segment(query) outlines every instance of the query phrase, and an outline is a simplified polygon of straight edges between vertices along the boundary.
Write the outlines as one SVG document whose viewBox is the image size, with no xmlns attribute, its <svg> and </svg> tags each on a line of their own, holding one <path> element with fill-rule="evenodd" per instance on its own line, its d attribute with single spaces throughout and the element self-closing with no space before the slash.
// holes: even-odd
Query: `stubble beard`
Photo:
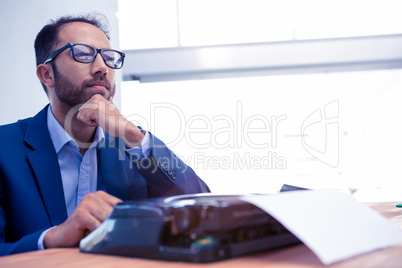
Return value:
<svg viewBox="0 0 402 268">
<path fill-rule="evenodd" d="M 61 109 L 63 110 L 64 114 L 68 114 L 73 110 L 79 111 L 77 110 L 93 96 L 97 94 L 101 95 L 108 100 L 115 95 L 115 84 L 111 85 L 111 83 L 102 75 L 95 75 L 92 79 L 84 81 L 81 86 L 75 84 L 72 80 L 65 76 L 60 73 L 55 69 L 54 71 L 55 87 L 55 93 L 61 105 Z M 88 85 L 96 81 L 102 81 L 106 84 L 107 90 L 106 92 L 101 90 L 93 90 L 89 91 Z"/>
<path fill-rule="evenodd" d="M 74 138 L 81 148 L 88 148 L 92 143 L 83 143 L 81 142 L 73 136 L 73 126 L 79 126 L 83 123 L 76 118 L 80 107 L 90 99 L 93 95 L 99 94 L 108 100 L 115 95 L 115 84 L 112 85 L 103 75 L 95 75 L 92 79 L 85 81 L 80 85 L 78 85 L 68 78 L 54 69 L 55 93 L 59 101 L 59 108 L 64 116 L 63 122 L 60 122 L 66 131 Z M 89 89 L 88 85 L 97 81 L 102 81 L 106 85 L 107 91 Z"/>
</svg>

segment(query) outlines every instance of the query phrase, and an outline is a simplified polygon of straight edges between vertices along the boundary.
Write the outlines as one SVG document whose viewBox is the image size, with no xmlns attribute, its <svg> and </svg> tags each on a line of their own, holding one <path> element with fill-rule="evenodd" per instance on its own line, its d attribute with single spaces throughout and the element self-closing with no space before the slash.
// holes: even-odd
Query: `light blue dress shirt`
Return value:
<svg viewBox="0 0 402 268">
<path fill-rule="evenodd" d="M 97 168 L 97 150 L 105 141 L 105 136 L 103 128 L 97 127 L 93 143 L 89 147 L 83 156 L 80 154 L 78 145 L 74 140 L 64 129 L 55 118 L 51 110 L 51 106 L 49 106 L 47 116 L 47 124 L 52 141 L 58 158 L 67 212 L 68 216 L 70 215 L 86 194 L 97 191 L 98 166 Z M 148 157 L 150 153 L 150 149 L 149 132 L 143 131 L 145 135 L 141 143 L 141 147 L 137 147 L 125 150 L 130 154 L 142 157 Z M 43 242 L 44 237 L 51 228 L 43 232 L 38 242 L 38 249 L 44 249 Z"/>
</svg>

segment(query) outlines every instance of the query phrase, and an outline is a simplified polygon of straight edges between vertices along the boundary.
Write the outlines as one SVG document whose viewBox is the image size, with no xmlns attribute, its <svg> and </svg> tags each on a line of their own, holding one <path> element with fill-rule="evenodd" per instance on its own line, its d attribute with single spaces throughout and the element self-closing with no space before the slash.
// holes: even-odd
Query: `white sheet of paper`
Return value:
<svg viewBox="0 0 402 268">
<path fill-rule="evenodd" d="M 277 220 L 283 224 L 287 229 L 299 238 L 304 244 L 310 248 L 325 265 L 364 253 L 395 245 L 402 242 L 402 232 L 380 215 L 368 207 L 357 201 L 351 196 L 345 193 L 334 191 L 293 191 L 272 195 L 260 195 L 242 197 L 242 199 L 255 205 L 267 212 Z"/>
</svg>

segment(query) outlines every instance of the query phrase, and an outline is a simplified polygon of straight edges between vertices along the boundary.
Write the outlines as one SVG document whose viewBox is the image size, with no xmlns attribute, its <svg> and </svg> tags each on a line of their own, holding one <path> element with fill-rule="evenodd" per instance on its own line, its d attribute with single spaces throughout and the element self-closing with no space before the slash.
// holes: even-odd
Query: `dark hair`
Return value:
<svg viewBox="0 0 402 268">
<path fill-rule="evenodd" d="M 75 22 L 82 22 L 87 23 L 93 25 L 101 30 L 105 34 L 108 39 L 110 39 L 108 34 L 107 25 L 107 20 L 105 16 L 98 14 L 86 14 L 88 15 L 72 16 L 65 16 L 61 17 L 56 20 L 51 20 L 49 24 L 45 25 L 42 29 L 37 35 L 34 44 L 36 60 L 36 66 L 44 62 L 47 57 L 51 54 L 56 47 L 55 47 L 59 41 L 59 33 L 61 29 L 67 24 Z"/>
<path fill-rule="evenodd" d="M 56 46 L 60 40 L 59 35 L 60 30 L 66 25 L 70 23 L 77 22 L 82 22 L 90 24 L 96 27 L 102 31 L 106 36 L 109 40 L 108 24 L 107 20 L 105 16 L 100 14 L 85 14 L 87 15 L 70 16 L 66 16 L 60 17 L 56 20 L 52 20 L 46 25 L 45 25 L 37 35 L 34 44 L 36 60 L 36 66 L 37 66 L 44 62 L 49 55 L 56 49 Z M 46 86 L 42 83 L 43 89 L 44 87 L 46 94 L 47 92 Z M 51 63 L 54 68 L 53 61 Z"/>
</svg>

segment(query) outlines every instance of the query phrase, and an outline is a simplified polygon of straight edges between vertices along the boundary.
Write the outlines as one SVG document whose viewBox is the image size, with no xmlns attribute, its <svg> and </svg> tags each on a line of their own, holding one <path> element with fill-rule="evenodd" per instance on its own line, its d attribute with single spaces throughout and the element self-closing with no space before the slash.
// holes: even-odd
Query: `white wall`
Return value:
<svg viewBox="0 0 402 268">
<path fill-rule="evenodd" d="M 0 73 L 1 82 L 0 87 L 0 125 L 15 122 L 16 120 L 32 116 L 42 109 L 48 102 L 46 95 L 35 73 L 36 71 L 34 51 L 34 42 L 36 35 L 45 24 L 50 20 L 66 14 L 79 14 L 89 12 L 93 12 L 102 13 L 108 17 L 112 47 L 118 48 L 118 23 L 116 15 L 117 11 L 117 0 L 71 0 L 65 1 L 43 0 L 0 0 L 0 34 L 1 38 L 0 47 L 1 56 Z M 121 81 L 121 71 L 118 71 L 116 84 L 118 89 Z M 120 93 L 117 89 L 115 100 L 118 107 L 120 103 Z"/>
</svg>

